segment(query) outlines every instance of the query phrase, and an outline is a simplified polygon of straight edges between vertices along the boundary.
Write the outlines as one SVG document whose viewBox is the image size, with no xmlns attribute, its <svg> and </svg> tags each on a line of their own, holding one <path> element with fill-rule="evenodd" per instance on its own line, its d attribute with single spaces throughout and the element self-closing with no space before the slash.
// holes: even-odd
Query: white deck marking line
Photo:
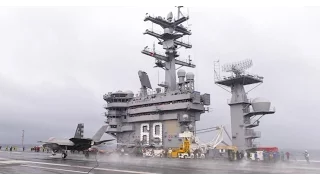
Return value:
<svg viewBox="0 0 320 180">
<path fill-rule="evenodd" d="M 26 165 L 22 165 L 20 166 L 26 167 L 37 168 L 42 169 L 55 170 L 60 171 L 73 172 L 78 173 L 87 174 L 87 172 L 81 171 L 69 170 L 63 169 L 51 168 L 47 167 L 35 166 Z"/>
<path fill-rule="evenodd" d="M 131 173 L 136 174 L 159 174 L 159 173 L 143 172 L 135 171 L 131 171 L 121 170 L 115 169 L 99 168 L 94 168 L 94 170 L 110 171 L 119 172 Z M 91 169 L 91 167 L 80 166 L 76 166 L 76 167 L 83 168 Z"/>
<path fill-rule="evenodd" d="M 29 161 L 23 161 L 21 162 L 28 163 L 39 164 L 48 165 L 59 166 L 70 167 L 79 168 L 92 169 L 92 167 L 82 166 L 71 165 L 63 164 L 47 163 L 43 162 Z M 118 172 L 130 173 L 139 174 L 154 174 L 156 173 L 146 172 L 135 171 L 125 170 L 114 169 L 102 168 L 95 168 L 95 170 L 111 171 Z"/>
<path fill-rule="evenodd" d="M 4 161 L 0 161 L 0 164 L 10 164 L 19 163 L 17 164 L 21 163 L 24 163 L 24 161 L 14 160 L 8 160 Z"/>
</svg>

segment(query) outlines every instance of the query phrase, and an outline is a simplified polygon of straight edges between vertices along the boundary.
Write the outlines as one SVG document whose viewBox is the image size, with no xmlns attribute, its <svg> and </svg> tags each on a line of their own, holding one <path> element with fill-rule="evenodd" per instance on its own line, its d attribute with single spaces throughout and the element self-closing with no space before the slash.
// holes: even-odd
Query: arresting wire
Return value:
<svg viewBox="0 0 320 180">
<path fill-rule="evenodd" d="M 98 163 L 97 157 L 98 151 L 95 155 L 95 159 L 97 164 L 92 168 L 89 170 L 87 174 L 88 174 L 93 170 L 99 166 L 99 161 Z M 89 153 L 89 152 L 88 151 L 88 153 Z"/>
</svg>

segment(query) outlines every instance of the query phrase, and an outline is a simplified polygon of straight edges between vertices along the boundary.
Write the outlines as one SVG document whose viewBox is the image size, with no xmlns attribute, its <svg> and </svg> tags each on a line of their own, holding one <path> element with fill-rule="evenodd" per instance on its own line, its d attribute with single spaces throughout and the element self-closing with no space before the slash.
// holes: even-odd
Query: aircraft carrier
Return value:
<svg viewBox="0 0 320 180">
<path fill-rule="evenodd" d="M 136 146 L 152 146 L 164 151 L 180 147 L 187 133 L 192 137 L 197 134 L 196 122 L 200 121 L 201 114 L 206 112 L 207 108 L 210 104 L 210 94 L 196 91 L 195 82 L 195 74 L 179 68 L 183 67 L 196 68 L 189 57 L 186 61 L 179 60 L 178 48 L 182 47 L 190 49 L 192 45 L 179 39 L 185 36 L 191 35 L 191 31 L 181 24 L 190 18 L 182 14 L 179 5 L 177 17 L 173 18 L 173 12 L 169 13 L 166 18 L 160 17 L 153 17 L 147 14 L 144 21 L 149 21 L 160 26 L 164 31 L 160 33 L 148 29 L 143 33 L 159 39 L 159 44 L 164 48 L 164 53 L 158 52 L 154 49 L 144 48 L 141 53 L 155 59 L 155 65 L 165 71 L 165 82 L 158 84 L 158 88 L 153 91 L 148 75 L 143 70 L 137 71 L 141 84 L 140 92 L 136 94 L 129 90 L 113 92 L 104 95 L 103 99 L 107 102 L 105 114 L 107 118 L 106 122 L 111 127 L 105 132 L 117 138 L 118 147 L 127 148 L 131 145 Z M 253 174 L 284 173 L 320 173 L 320 161 L 311 161 L 309 165 L 304 159 L 266 163 L 248 160 L 236 161 L 213 160 L 209 158 L 203 159 L 153 158 L 134 157 L 128 155 L 120 156 L 116 153 L 106 154 L 99 154 L 95 156 L 86 157 L 82 154 L 73 153 L 69 154 L 67 160 L 57 156 L 52 158 L 51 153 L 23 151 L 5 151 L 1 149 L 0 154 L 0 173 L 7 174 L 51 174 L 55 173 L 80 174 L 92 173 L 97 174 L 118 174 L 122 173 L 129 174 L 156 174 L 160 173 L 171 174 L 220 174 L 225 173 L 232 174 L 249 173 Z M 241 151 L 259 147 L 253 140 L 260 137 L 260 133 L 251 129 L 259 125 L 260 119 L 263 115 L 276 113 L 270 102 L 263 98 L 248 99 L 244 86 L 264 82 L 262 77 L 244 73 L 253 63 L 249 60 L 223 66 L 224 71 L 231 73 L 229 77 L 220 77 L 220 66 L 216 61 L 214 68 L 216 84 L 228 91 L 225 87 L 230 88 L 231 98 L 228 102 L 231 114 L 231 135 L 228 139 Z M 216 139 L 214 143 L 204 144 L 209 148 L 214 148 L 224 139 Z M 253 118 L 259 116 L 257 120 Z"/>
<path fill-rule="evenodd" d="M 195 68 L 196 66 L 190 58 L 183 61 L 178 59 L 181 54 L 177 51 L 181 48 L 191 49 L 192 45 L 182 40 L 183 36 L 190 36 L 192 33 L 183 23 L 189 19 L 189 15 L 185 16 L 181 11 L 182 6 L 178 6 L 176 17 L 170 11 L 166 17 L 159 16 L 154 17 L 147 14 L 143 21 L 149 21 L 159 26 L 162 30 L 161 32 L 154 30 L 153 25 L 151 30 L 147 28 L 143 34 L 152 36 L 158 40 L 158 44 L 162 46 L 164 52 L 156 51 L 155 44 L 152 49 L 146 47 L 140 52 L 150 57 L 155 60 L 155 67 L 159 68 L 165 71 L 164 82 L 158 84 L 157 88 L 153 89 L 148 76 L 146 72 L 139 70 L 138 74 L 141 84 L 140 92 L 136 94 L 129 90 L 125 91 L 110 92 L 104 95 L 103 99 L 107 102 L 105 115 L 107 119 L 106 122 L 111 127 L 106 131 L 117 139 L 118 147 L 126 148 L 130 145 L 137 146 L 152 146 L 161 151 L 166 152 L 171 149 L 178 149 L 182 145 L 187 132 L 193 144 L 193 150 L 198 149 L 202 151 L 203 156 L 208 149 L 213 149 L 220 143 L 225 142 L 222 137 L 214 142 L 204 144 L 200 144 L 196 136 L 197 131 L 196 127 L 196 123 L 200 121 L 201 114 L 206 112 L 210 103 L 210 94 L 197 91 L 195 85 L 195 75 L 191 72 L 186 72 L 182 67 Z M 244 86 L 263 83 L 263 77 L 256 75 L 249 74 L 245 71 L 252 66 L 252 59 L 239 62 L 223 65 L 222 70 L 230 74 L 226 77 L 220 77 L 220 62 L 214 62 L 214 70 L 215 84 L 225 89 L 230 87 L 232 97 L 228 102 L 231 114 L 231 136 L 226 132 L 233 146 L 237 146 L 238 150 L 243 152 L 249 149 L 257 148 L 260 145 L 255 140 L 261 137 L 261 133 L 252 129 L 259 126 L 260 120 L 263 115 L 275 113 L 275 109 L 271 106 L 271 102 L 261 97 L 250 99 L 246 96 L 251 90 L 246 92 Z"/>
</svg>

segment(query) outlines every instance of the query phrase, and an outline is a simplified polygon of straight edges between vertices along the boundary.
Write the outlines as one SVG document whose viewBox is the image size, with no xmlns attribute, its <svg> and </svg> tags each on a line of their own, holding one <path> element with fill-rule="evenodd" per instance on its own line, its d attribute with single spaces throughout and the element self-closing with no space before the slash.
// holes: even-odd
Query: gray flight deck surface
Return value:
<svg viewBox="0 0 320 180">
<path fill-rule="evenodd" d="M 245 162 L 225 162 L 210 160 L 181 159 L 155 158 L 136 158 L 125 156 L 121 158 L 115 155 L 106 156 L 104 155 L 98 155 L 99 166 L 90 172 L 96 174 L 143 174 L 145 173 L 166 174 L 223 174 L 227 173 L 234 174 L 247 174 L 290 173 L 311 173 L 313 174 L 320 173 L 320 163 L 311 161 L 311 165 L 303 161 L 294 161 L 287 163 L 281 163 Z M 85 174 L 89 172 L 92 167 L 96 166 L 95 156 L 92 156 L 87 159 L 81 154 L 69 154 L 67 159 L 61 159 L 59 156 L 52 158 L 50 153 L 20 152 L 16 152 L 0 151 L 0 173 L 3 174 Z"/>
</svg>

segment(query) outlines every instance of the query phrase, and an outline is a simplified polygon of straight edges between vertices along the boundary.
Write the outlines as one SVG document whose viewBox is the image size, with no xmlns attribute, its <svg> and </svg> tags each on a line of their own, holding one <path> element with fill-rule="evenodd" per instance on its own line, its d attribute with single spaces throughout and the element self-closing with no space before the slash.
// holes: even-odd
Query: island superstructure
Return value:
<svg viewBox="0 0 320 180">
<path fill-rule="evenodd" d="M 108 110 L 105 114 L 107 118 L 107 122 L 110 126 L 106 132 L 116 137 L 118 144 L 138 144 L 158 146 L 164 149 L 173 148 L 177 148 L 181 145 L 183 140 L 178 134 L 188 131 L 195 134 L 196 121 L 200 121 L 200 115 L 206 111 L 206 106 L 210 105 L 210 94 L 202 94 L 195 89 L 195 75 L 182 69 L 177 70 L 175 65 L 180 65 L 179 68 L 184 67 L 195 68 L 196 66 L 192 64 L 190 58 L 186 61 L 182 61 L 177 59 L 179 55 L 178 50 L 179 47 L 192 48 L 190 44 L 182 42 L 180 39 L 184 36 L 191 35 L 191 31 L 181 24 L 190 18 L 182 14 L 180 10 L 181 6 L 179 6 L 177 18 L 175 20 L 171 11 L 168 15 L 166 19 L 162 17 L 153 17 L 147 14 L 144 21 L 149 21 L 160 26 L 164 30 L 161 34 L 148 29 L 143 33 L 157 38 L 165 51 L 164 53 L 155 52 L 155 49 L 144 48 L 141 53 L 149 56 L 155 59 L 155 65 L 165 71 L 165 81 L 161 83 L 153 90 L 148 76 L 146 72 L 140 70 L 138 73 L 141 85 L 140 93 L 136 95 L 131 91 L 124 91 L 110 92 L 102 97 L 108 104 L 104 107 Z M 177 81 L 176 74 L 178 77 L 178 83 Z"/>
<path fill-rule="evenodd" d="M 247 97 L 247 94 L 252 90 L 258 86 L 263 83 L 263 77 L 256 75 L 252 75 L 244 71 L 252 66 L 252 60 L 250 59 L 234 63 L 226 64 L 221 67 L 223 71 L 231 73 L 229 76 L 221 78 L 220 75 L 220 66 L 219 61 L 215 61 L 215 84 L 226 87 L 231 89 L 231 99 L 227 100 L 230 107 L 231 121 L 232 141 L 232 145 L 238 147 L 239 150 L 247 150 L 256 148 L 259 146 L 259 142 L 255 141 L 256 139 L 261 137 L 261 133 L 258 131 L 254 131 L 253 128 L 259 126 L 260 120 L 263 116 L 267 114 L 271 114 L 275 113 L 275 108 L 271 107 L 271 103 L 267 100 L 260 97 L 252 99 L 252 100 Z M 248 85 L 252 85 L 257 83 L 258 85 L 247 91 L 243 88 Z"/>
</svg>

